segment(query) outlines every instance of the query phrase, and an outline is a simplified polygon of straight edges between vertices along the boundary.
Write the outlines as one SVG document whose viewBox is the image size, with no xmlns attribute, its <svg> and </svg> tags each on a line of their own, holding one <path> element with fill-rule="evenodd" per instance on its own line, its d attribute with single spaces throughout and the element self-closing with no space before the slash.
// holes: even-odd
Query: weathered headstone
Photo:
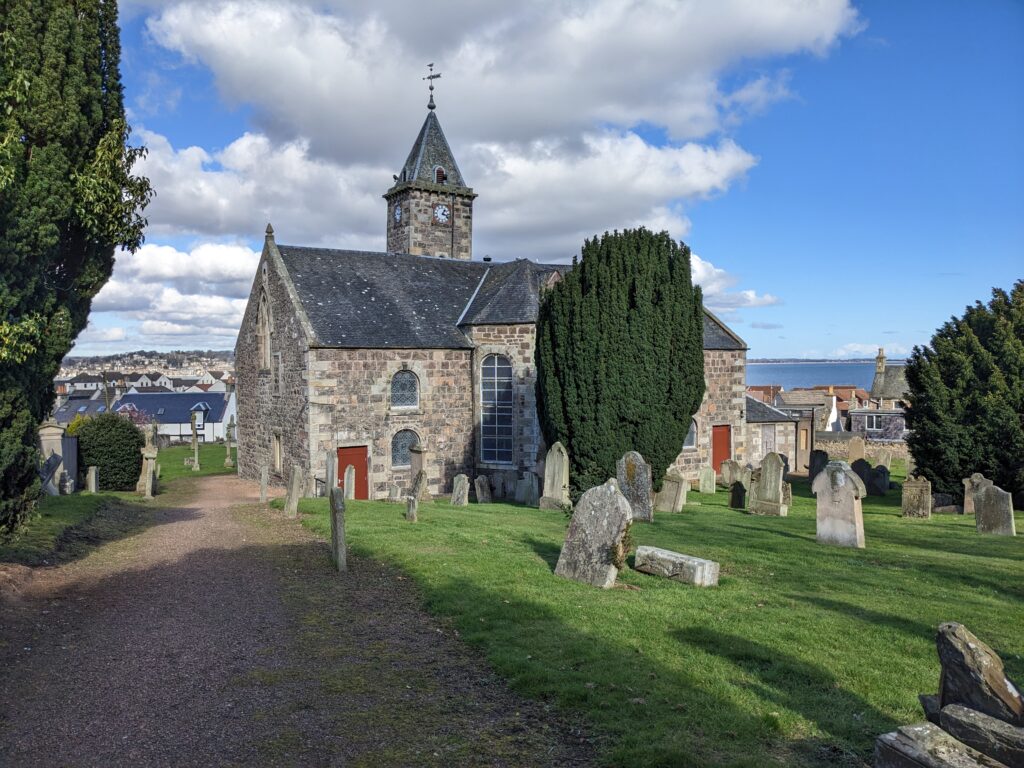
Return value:
<svg viewBox="0 0 1024 768">
<path fill-rule="evenodd" d="M 416 477 L 420 471 L 425 471 L 426 467 L 426 448 L 418 442 L 410 447 L 410 470 L 413 477 Z"/>
<path fill-rule="evenodd" d="M 95 466 L 91 466 L 87 468 L 86 489 L 89 493 L 98 493 L 98 468 Z"/>
<path fill-rule="evenodd" d="M 930 518 L 932 507 L 932 493 L 930 481 L 924 478 L 909 478 L 902 484 L 902 516 L 916 518 Z"/>
<path fill-rule="evenodd" d="M 825 467 L 829 462 L 829 456 L 827 452 L 815 449 L 811 452 L 809 460 L 808 472 L 809 476 L 809 481 L 812 482 L 816 477 Z"/>
<path fill-rule="evenodd" d="M 526 486 L 527 482 L 525 478 L 518 478 L 515 482 L 513 500 L 517 503 L 524 504 L 527 493 L 527 488 Z"/>
<path fill-rule="evenodd" d="M 865 459 L 865 444 L 864 439 L 858 436 L 852 438 L 848 443 L 848 455 L 847 462 L 852 467 L 855 461 Z"/>
<path fill-rule="evenodd" d="M 870 469 L 863 478 L 868 495 L 873 496 L 885 496 L 889 490 L 890 482 L 890 475 L 889 470 L 884 466 L 880 465 Z"/>
<path fill-rule="evenodd" d="M 192 468 L 192 472 L 200 471 L 199 448 L 197 426 L 197 413 L 193 411 L 190 418 L 191 424 L 191 441 L 193 457 Z"/>
<path fill-rule="evenodd" d="M 427 479 L 425 470 L 421 470 L 415 475 L 410 495 L 416 498 L 417 501 L 422 500 L 429 497 L 427 489 Z"/>
<path fill-rule="evenodd" d="M 355 492 L 356 480 L 355 467 L 351 464 L 346 466 L 344 474 L 344 494 L 346 500 L 350 500 L 355 499 Z"/>
<path fill-rule="evenodd" d="M 719 564 L 713 561 L 694 557 L 650 546 L 639 546 L 636 551 L 634 562 L 635 569 L 642 572 L 663 577 L 698 586 L 708 587 L 718 585 Z M 733 487 L 739 484 L 737 480 Z"/>
<path fill-rule="evenodd" d="M 792 507 L 792 484 L 784 481 L 783 486 L 782 503 L 788 508 Z"/>
<path fill-rule="evenodd" d="M 492 502 L 490 480 L 486 475 L 480 475 L 475 478 L 474 485 L 477 503 L 488 503 Z"/>
<path fill-rule="evenodd" d="M 154 498 L 156 491 L 156 482 L 155 461 L 150 459 L 144 459 L 145 479 L 143 494 L 145 498 Z"/>
<path fill-rule="evenodd" d="M 269 467 L 262 465 L 260 473 L 260 491 L 259 500 L 261 504 L 266 504 L 268 500 L 269 480 Z"/>
<path fill-rule="evenodd" d="M 762 460 L 757 481 L 751 480 L 751 492 L 749 504 L 750 513 L 774 516 L 788 516 L 788 506 L 783 503 L 784 464 L 780 455 L 774 452 L 768 452 Z"/>
<path fill-rule="evenodd" d="M 738 510 L 746 510 L 746 499 L 747 491 L 742 482 L 735 480 L 730 487 L 729 504 L 730 508 Z M 756 487 L 756 482 L 753 486 Z"/>
<path fill-rule="evenodd" d="M 329 488 L 329 498 L 331 521 L 331 546 L 332 556 L 336 564 L 338 571 L 347 571 L 347 560 L 345 526 L 345 504 L 344 491 L 337 487 Z"/>
<path fill-rule="evenodd" d="M 464 474 L 457 474 L 453 480 L 453 490 L 450 501 L 453 506 L 467 506 L 469 502 L 469 482 L 468 477 Z"/>
<path fill-rule="evenodd" d="M 993 481 L 986 478 L 980 473 L 974 473 L 968 478 L 966 478 L 962 481 L 965 488 L 964 493 L 964 514 L 971 515 L 975 514 L 974 499 L 974 494 L 983 487 L 988 487 L 994 485 Z"/>
<path fill-rule="evenodd" d="M 540 481 L 538 475 L 532 472 L 527 472 L 524 474 L 525 486 L 525 491 L 523 503 L 530 507 L 538 507 L 540 496 Z"/>
<path fill-rule="evenodd" d="M 935 492 L 933 495 L 933 507 L 936 508 L 948 507 L 953 505 L 953 496 L 947 493 Z"/>
<path fill-rule="evenodd" d="M 977 532 L 981 533 L 1011 536 L 1015 536 L 1015 524 L 1012 503 L 1012 494 L 993 485 L 982 488 L 974 492 L 974 500 Z"/>
<path fill-rule="evenodd" d="M 884 466 L 887 470 L 891 470 L 892 456 L 892 451 L 888 449 L 884 449 L 879 451 L 876 457 L 876 466 Z"/>
<path fill-rule="evenodd" d="M 336 450 L 332 449 L 328 449 L 324 451 L 325 465 L 326 493 L 329 497 L 334 488 L 338 488 L 338 455 Z"/>
<path fill-rule="evenodd" d="M 615 480 L 610 480 L 604 484 L 593 488 L 583 494 L 576 506 L 569 527 L 555 570 L 556 575 L 603 588 L 609 588 L 614 585 L 619 569 L 625 562 L 624 541 L 632 521 L 632 511 L 629 503 L 617 488 Z"/>
<path fill-rule="evenodd" d="M 303 492 L 305 481 L 304 473 L 301 467 L 297 463 L 293 467 L 289 482 L 284 511 L 286 516 L 290 518 L 297 517 L 298 511 L 298 504 Z"/>
<path fill-rule="evenodd" d="M 635 451 L 628 451 L 618 461 L 616 466 L 618 484 L 621 492 L 628 501 L 633 512 L 633 519 L 643 522 L 653 522 L 653 516 L 651 467 L 644 460 L 641 454 Z"/>
<path fill-rule="evenodd" d="M 946 732 L 963 743 L 996 760 L 1007 766 L 1024 766 L 1024 728 L 1011 725 L 1007 722 L 958 704 L 951 704 L 940 711 L 939 724 Z"/>
<path fill-rule="evenodd" d="M 720 468 L 720 476 L 721 484 L 724 488 L 731 489 L 734 483 L 739 480 L 739 474 L 742 468 L 739 462 L 732 459 L 727 459 L 722 462 Z"/>
<path fill-rule="evenodd" d="M 504 499 L 506 495 L 505 479 L 503 473 L 497 471 L 491 479 L 493 487 L 493 497 L 497 499 Z"/>
<path fill-rule="evenodd" d="M 560 442 L 556 442 L 547 452 L 545 461 L 543 494 L 539 502 L 539 508 L 544 509 L 560 509 L 571 503 L 569 492 L 569 458 L 565 448 Z"/>
<path fill-rule="evenodd" d="M 235 426 L 235 420 L 234 415 L 232 415 L 227 426 L 225 435 L 226 455 L 224 467 L 229 468 L 234 467 L 234 463 L 231 450 Z"/>
<path fill-rule="evenodd" d="M 418 518 L 418 506 L 419 500 L 416 495 L 409 495 L 407 498 L 407 507 L 405 515 L 406 520 L 410 522 L 417 522 Z"/>
<path fill-rule="evenodd" d="M 655 510 L 662 512 L 681 512 L 686 503 L 686 498 L 689 484 L 681 476 L 669 474 L 663 479 L 662 488 L 656 495 L 655 502 Z"/>
<path fill-rule="evenodd" d="M 1017 726 L 1024 726 L 1024 701 L 1018 687 L 1007 677 L 1002 660 L 990 647 L 959 623 L 947 622 L 939 626 L 936 638 L 936 646 L 941 666 L 939 698 L 940 710 L 952 704 L 960 704 Z"/>
<path fill-rule="evenodd" d="M 868 460 L 861 458 L 855 461 L 850 463 L 850 467 L 866 486 L 868 476 L 871 472 L 872 466 Z"/>
<path fill-rule="evenodd" d="M 812 492 L 817 496 L 817 542 L 846 547 L 865 548 L 861 499 L 867 493 L 863 483 L 846 462 L 830 461 L 812 484 Z"/>
<path fill-rule="evenodd" d="M 1004 764 L 991 759 L 949 735 L 934 723 L 928 722 L 898 727 L 896 731 L 881 735 L 876 739 L 873 766 L 879 768 L 1005 768 Z"/>
<path fill-rule="evenodd" d="M 709 466 L 700 468 L 698 476 L 698 488 L 700 493 L 714 494 L 716 489 L 716 477 L 714 469 Z"/>
<path fill-rule="evenodd" d="M 391 503 L 399 503 L 401 500 L 401 487 L 396 483 L 390 483 L 388 487 L 389 491 L 388 500 Z"/>
</svg>

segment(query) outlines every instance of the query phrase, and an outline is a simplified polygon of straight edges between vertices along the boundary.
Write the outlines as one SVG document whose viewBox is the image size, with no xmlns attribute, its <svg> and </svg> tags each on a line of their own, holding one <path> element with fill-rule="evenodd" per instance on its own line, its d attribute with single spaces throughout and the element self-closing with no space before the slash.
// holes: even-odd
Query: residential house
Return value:
<svg viewBox="0 0 1024 768">
<path fill-rule="evenodd" d="M 191 440 L 191 414 L 196 413 L 198 439 L 203 442 L 211 442 L 225 439 L 227 425 L 237 417 L 234 393 L 166 393 L 162 394 L 128 394 L 121 398 L 116 408 L 117 412 L 132 411 L 145 414 L 148 420 L 155 421 L 158 426 L 158 434 L 167 436 L 173 441 Z"/>
</svg>

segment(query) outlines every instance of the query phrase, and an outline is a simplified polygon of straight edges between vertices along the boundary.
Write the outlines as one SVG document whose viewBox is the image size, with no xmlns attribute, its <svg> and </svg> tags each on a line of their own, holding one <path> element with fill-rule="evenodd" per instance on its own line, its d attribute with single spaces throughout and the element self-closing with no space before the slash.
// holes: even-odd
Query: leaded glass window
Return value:
<svg viewBox="0 0 1024 768">
<path fill-rule="evenodd" d="M 697 428 L 697 424 L 695 419 L 691 419 L 691 424 L 688 432 L 684 440 L 683 447 L 685 449 L 696 448 Z"/>
<path fill-rule="evenodd" d="M 511 363 L 506 357 L 498 355 L 489 355 L 483 360 L 481 375 L 481 460 L 488 463 L 513 464 L 513 375 Z"/>
<path fill-rule="evenodd" d="M 416 433 L 411 430 L 402 430 L 395 434 L 392 440 L 392 467 L 403 467 L 411 465 L 411 458 L 410 449 L 417 444 L 419 439 Z"/>
<path fill-rule="evenodd" d="M 402 370 L 394 374 L 391 384 L 391 407 L 413 407 L 418 405 L 418 381 L 416 375 L 410 371 Z"/>
</svg>

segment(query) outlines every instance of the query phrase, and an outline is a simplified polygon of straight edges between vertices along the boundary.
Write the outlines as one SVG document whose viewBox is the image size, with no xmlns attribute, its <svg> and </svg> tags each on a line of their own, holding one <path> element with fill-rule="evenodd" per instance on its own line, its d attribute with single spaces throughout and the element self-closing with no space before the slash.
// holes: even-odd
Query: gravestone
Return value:
<svg viewBox="0 0 1024 768">
<path fill-rule="evenodd" d="M 388 501 L 391 503 L 399 503 L 401 500 L 401 487 L 396 483 L 390 483 L 388 487 L 389 489 Z"/>
<path fill-rule="evenodd" d="M 453 481 L 453 490 L 450 502 L 453 506 L 467 506 L 469 502 L 469 482 L 468 477 L 464 474 L 457 474 Z"/>
<path fill-rule="evenodd" d="M 267 503 L 268 499 L 269 473 L 269 467 L 262 465 L 260 473 L 260 492 L 259 501 L 263 504 Z"/>
<path fill-rule="evenodd" d="M 930 481 L 924 478 L 909 478 L 902 484 L 902 499 L 901 504 L 903 517 L 922 518 L 930 518 L 932 510 L 932 493 Z"/>
<path fill-rule="evenodd" d="M 986 478 L 980 473 L 975 473 L 962 481 L 965 488 L 963 508 L 964 508 L 964 514 L 971 515 L 975 514 L 974 497 L 975 492 L 982 488 L 994 485 L 993 481 Z"/>
<path fill-rule="evenodd" d="M 720 471 L 721 484 L 724 488 L 731 489 L 734 483 L 739 480 L 739 474 L 742 468 L 739 462 L 732 459 L 728 459 L 721 462 Z"/>
<path fill-rule="evenodd" d="M 1010 536 L 1015 536 L 1015 524 L 1012 503 L 1012 494 L 993 485 L 984 487 L 974 493 L 976 528 L 979 533 L 983 533 Z"/>
<path fill-rule="evenodd" d="M 560 509 L 571 503 L 569 492 L 569 458 L 565 448 L 560 442 L 556 442 L 547 452 L 545 461 L 543 494 L 539 502 L 539 508 L 544 509 Z"/>
<path fill-rule="evenodd" d="M 892 455 L 891 450 L 883 449 L 878 454 L 876 458 L 876 466 L 884 466 L 886 469 L 891 471 Z"/>
<path fill-rule="evenodd" d="M 235 467 L 231 452 L 232 440 L 234 435 L 235 423 L 234 415 L 232 415 L 227 426 L 225 435 L 226 455 L 224 467 L 229 468 Z"/>
<path fill-rule="evenodd" d="M 865 459 L 862 458 L 850 463 L 850 467 L 861 480 L 862 482 L 866 484 L 868 476 L 873 466 Z"/>
<path fill-rule="evenodd" d="M 523 503 L 530 507 L 539 507 L 540 491 L 539 486 L 540 482 L 537 474 L 532 472 L 527 472 L 524 474 L 525 490 Z"/>
<path fill-rule="evenodd" d="M 669 474 L 663 479 L 662 488 L 655 496 L 655 511 L 676 513 L 682 511 L 686 503 L 686 498 L 689 484 L 681 476 Z"/>
<path fill-rule="evenodd" d="M 756 482 L 752 478 L 750 486 L 751 490 L 749 506 L 750 512 L 754 514 L 774 516 L 788 516 L 788 506 L 783 503 L 784 464 L 780 455 L 774 452 L 769 452 L 762 460 L 760 468 L 757 472 L 758 478 Z"/>
<path fill-rule="evenodd" d="M 527 482 L 525 478 L 520 478 L 515 481 L 513 500 L 517 503 L 524 504 L 527 492 L 526 484 Z"/>
<path fill-rule="evenodd" d="M 418 505 L 419 501 L 417 496 L 413 495 L 409 495 L 407 498 L 407 508 L 405 514 L 406 520 L 414 523 L 418 521 Z"/>
<path fill-rule="evenodd" d="M 884 466 L 880 465 L 870 469 L 866 474 L 864 480 L 867 494 L 871 496 L 880 496 L 884 497 L 888 492 L 890 484 L 890 475 L 889 470 Z"/>
<path fill-rule="evenodd" d="M 1024 701 L 1016 685 L 1007 676 L 1002 659 L 996 652 L 961 624 L 954 622 L 947 622 L 939 625 L 936 637 L 936 648 L 941 666 L 938 697 L 940 710 L 950 705 L 959 704 L 1016 726 L 1024 726 Z"/>
<path fill-rule="evenodd" d="M 86 489 L 89 493 L 98 493 L 98 468 L 95 466 L 91 466 L 87 468 Z"/>
<path fill-rule="evenodd" d="M 716 477 L 714 469 L 708 466 L 700 469 L 698 477 L 698 488 L 700 493 L 710 494 L 714 494 L 716 490 Z"/>
<path fill-rule="evenodd" d="M 339 572 L 347 571 L 347 559 L 345 529 L 345 507 L 344 490 L 334 487 L 328 491 L 329 498 L 331 521 L 331 552 Z"/>
<path fill-rule="evenodd" d="M 293 518 L 297 517 L 299 500 L 302 495 L 305 482 L 304 473 L 299 465 L 295 464 L 292 469 L 284 509 L 286 517 Z"/>
<path fill-rule="evenodd" d="M 415 478 L 420 471 L 425 471 L 426 463 L 426 448 L 418 442 L 410 447 L 410 468 L 412 476 Z"/>
<path fill-rule="evenodd" d="M 632 511 L 629 503 L 616 486 L 616 481 L 610 480 L 604 484 L 593 488 L 583 494 L 575 508 L 555 570 L 556 575 L 602 588 L 609 588 L 614 585 L 619 569 L 625 561 L 624 541 L 632 521 Z"/>
<path fill-rule="evenodd" d="M 490 480 L 493 486 L 493 497 L 496 499 L 504 499 L 506 494 L 504 474 L 497 471 Z"/>
<path fill-rule="evenodd" d="M 830 461 L 812 484 L 812 491 L 817 498 L 816 520 L 817 524 L 817 542 L 846 547 L 865 548 L 861 498 L 866 494 L 866 488 L 859 477 L 845 461 Z"/>
<path fill-rule="evenodd" d="M 146 496 L 147 494 L 146 490 L 149 483 L 148 475 L 152 474 L 155 470 L 155 463 L 158 454 L 156 444 L 156 424 L 150 424 L 143 428 L 144 440 L 144 445 L 140 450 L 143 457 L 139 478 L 136 485 L 136 493 Z"/>
<path fill-rule="evenodd" d="M 720 568 L 717 562 L 690 556 L 650 546 L 638 546 L 634 561 L 635 570 L 702 587 L 717 586 Z M 737 480 L 733 487 L 739 484 Z"/>
<path fill-rule="evenodd" d="M 813 483 L 813 481 L 829 462 L 829 456 L 827 452 L 817 449 L 812 451 L 809 460 L 809 481 Z"/>
<path fill-rule="evenodd" d="M 60 494 L 58 470 L 62 463 L 62 457 L 51 451 L 45 462 L 39 467 L 38 472 L 44 492 L 48 495 L 53 496 L 59 496 Z"/>
<path fill-rule="evenodd" d="M 491 488 L 489 478 L 485 475 L 478 475 L 474 482 L 477 503 L 489 503 L 492 501 L 491 494 Z"/>
<path fill-rule="evenodd" d="M 146 474 L 143 492 L 144 498 L 154 498 L 156 491 L 156 482 L 155 461 L 151 459 L 144 459 L 144 469 L 146 469 Z"/>
<path fill-rule="evenodd" d="M 953 496 L 947 493 L 935 492 L 933 495 L 933 508 L 944 508 L 953 506 Z"/>
<path fill-rule="evenodd" d="M 864 439 L 858 436 L 851 439 L 848 443 L 848 455 L 847 462 L 852 468 L 856 461 L 865 459 L 865 444 Z"/>
<path fill-rule="evenodd" d="M 411 496 L 415 497 L 417 501 L 424 499 L 425 495 L 427 495 L 427 479 L 425 470 L 420 470 L 416 475 L 410 492 Z"/>
<path fill-rule="evenodd" d="M 643 522 L 653 522 L 653 514 L 651 468 L 637 451 L 628 451 L 617 461 L 617 479 L 620 490 L 629 503 L 632 510 L 633 519 Z"/>
<path fill-rule="evenodd" d="M 788 508 L 792 507 L 792 484 L 784 481 L 783 486 L 782 503 Z"/>
<path fill-rule="evenodd" d="M 356 484 L 355 469 L 354 465 L 347 465 L 344 474 L 344 494 L 346 500 L 355 500 L 355 488 Z"/>
<path fill-rule="evenodd" d="M 192 465 L 192 471 L 196 472 L 200 471 L 199 448 L 197 426 L 197 413 L 193 411 L 190 418 L 191 424 L 191 441 L 193 457 Z"/>
<path fill-rule="evenodd" d="M 336 450 L 328 448 L 325 452 L 325 462 L 326 492 L 329 497 L 333 490 L 339 486 L 337 474 L 338 470 L 338 455 Z"/>
<path fill-rule="evenodd" d="M 746 497 L 747 491 L 741 481 L 737 480 L 732 483 L 730 488 L 729 507 L 738 510 L 746 510 Z"/>
</svg>

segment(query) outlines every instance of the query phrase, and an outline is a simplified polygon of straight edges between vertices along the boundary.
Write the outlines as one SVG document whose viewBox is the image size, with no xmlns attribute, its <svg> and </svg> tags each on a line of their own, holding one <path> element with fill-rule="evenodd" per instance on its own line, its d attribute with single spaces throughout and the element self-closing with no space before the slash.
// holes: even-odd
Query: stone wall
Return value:
<svg viewBox="0 0 1024 768">
<path fill-rule="evenodd" d="M 905 442 L 880 441 L 865 440 L 865 457 L 874 464 L 882 451 L 889 451 L 894 458 L 906 459 L 909 455 L 909 450 Z M 832 459 L 846 460 L 849 455 L 849 440 L 824 440 L 819 437 L 821 433 L 817 434 L 815 440 L 815 448 L 827 452 Z"/>
<path fill-rule="evenodd" d="M 243 478 L 259 479 L 261 466 L 269 466 L 271 482 L 284 485 L 294 463 L 307 468 L 309 462 L 306 371 L 309 340 L 308 331 L 296 313 L 287 286 L 280 276 L 280 258 L 271 242 L 264 249 L 240 329 L 235 351 L 237 411 L 238 471 Z M 271 368 L 261 368 L 258 350 L 257 314 L 262 292 L 267 294 L 271 317 Z M 281 447 L 281 465 L 279 471 L 275 466 L 273 445 L 274 435 L 279 436 Z"/>
<path fill-rule="evenodd" d="M 390 196 L 387 212 L 387 251 L 468 260 L 472 259 L 472 196 L 458 193 L 443 185 L 424 185 L 424 188 L 405 188 Z M 450 220 L 443 224 L 435 221 L 433 214 L 434 207 L 440 204 L 446 205 L 452 214 Z M 397 205 L 402 211 L 400 220 L 396 221 L 393 214 Z"/>
<path fill-rule="evenodd" d="M 682 450 L 671 467 L 681 473 L 684 478 L 695 481 L 701 467 L 710 465 L 712 430 L 713 425 L 729 424 L 732 428 L 732 458 L 745 464 L 747 460 L 747 437 L 744 416 L 746 389 L 745 350 L 704 350 L 705 379 L 707 386 L 703 402 L 694 417 L 697 423 L 697 438 L 695 447 Z"/>
<path fill-rule="evenodd" d="M 797 424 L 793 422 L 781 422 L 777 423 L 747 423 L 747 461 L 757 468 L 764 455 L 764 432 L 774 430 L 774 451 L 788 458 L 788 465 L 791 471 L 797 471 Z"/>
<path fill-rule="evenodd" d="M 453 477 L 459 473 L 471 475 L 475 448 L 474 429 L 473 382 L 470 373 L 472 351 L 439 349 L 393 350 L 313 349 L 310 353 L 310 396 L 309 419 L 312 438 L 312 471 L 316 477 L 326 478 L 325 454 L 328 449 L 334 454 L 339 446 L 367 445 L 370 455 L 370 498 L 387 498 L 389 482 L 397 482 L 405 491 L 412 486 L 410 467 L 392 467 L 392 440 L 397 431 L 413 430 L 427 451 L 425 466 L 430 494 L 438 495 L 450 492 Z M 411 407 L 393 407 L 390 400 L 392 376 L 402 369 L 412 371 L 418 379 L 419 405 Z"/>
</svg>

